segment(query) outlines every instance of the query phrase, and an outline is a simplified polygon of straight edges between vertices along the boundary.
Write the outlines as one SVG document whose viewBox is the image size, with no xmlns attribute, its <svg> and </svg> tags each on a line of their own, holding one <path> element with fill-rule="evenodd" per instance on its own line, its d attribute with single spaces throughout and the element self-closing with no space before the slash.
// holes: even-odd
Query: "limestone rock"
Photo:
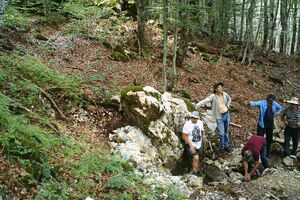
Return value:
<svg viewBox="0 0 300 200">
<path fill-rule="evenodd" d="M 189 187 L 196 188 L 202 188 L 203 184 L 203 179 L 202 177 L 198 177 L 193 175 L 190 175 L 187 179 L 187 183 Z"/>
<path fill-rule="evenodd" d="M 229 175 L 229 181 L 236 184 L 240 184 L 243 177 L 242 174 L 241 174 L 237 172 L 231 172 Z"/>
<path fill-rule="evenodd" d="M 151 144 L 151 140 L 146 136 L 145 136 L 141 130 L 135 127 L 131 126 L 127 126 L 113 131 L 114 133 L 109 136 L 111 147 L 115 149 L 114 154 L 117 155 L 121 155 L 122 158 L 132 163 L 137 166 L 145 167 L 151 166 L 155 164 L 160 165 L 162 161 L 158 157 L 158 152 L 156 148 Z"/>
<path fill-rule="evenodd" d="M 220 182 L 227 179 L 227 176 L 224 171 L 219 168 L 215 163 L 211 163 L 213 164 L 207 164 L 204 169 L 204 174 L 205 174 L 204 178 L 204 182 L 206 183 L 213 182 Z"/>
<path fill-rule="evenodd" d="M 174 167 L 176 163 L 181 157 L 183 150 L 180 140 L 182 132 L 182 128 L 185 122 L 189 112 L 185 103 L 182 99 L 174 97 L 169 93 L 162 94 L 150 86 L 148 86 L 135 89 L 125 89 L 121 97 L 121 101 L 122 107 L 125 113 L 143 132 L 146 135 L 150 138 L 151 142 L 157 149 L 160 158 L 164 164 L 166 166 L 170 168 Z"/>
<path fill-rule="evenodd" d="M 290 157 L 288 156 L 283 159 L 283 163 L 286 167 L 290 167 L 290 168 L 294 166 L 294 160 Z"/>
</svg>

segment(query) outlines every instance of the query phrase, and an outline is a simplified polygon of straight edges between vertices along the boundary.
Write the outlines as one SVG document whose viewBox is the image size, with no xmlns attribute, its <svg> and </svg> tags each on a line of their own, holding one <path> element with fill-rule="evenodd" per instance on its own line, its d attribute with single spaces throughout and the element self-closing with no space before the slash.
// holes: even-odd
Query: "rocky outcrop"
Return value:
<svg viewBox="0 0 300 200">
<path fill-rule="evenodd" d="M 180 142 L 182 128 L 189 113 L 186 104 L 182 99 L 174 97 L 171 93 L 161 93 L 153 88 L 148 86 L 144 87 L 128 89 L 122 92 L 121 101 L 122 107 L 126 115 L 136 124 L 151 141 L 151 142 L 157 150 L 158 157 L 166 167 L 170 168 L 174 167 L 176 162 L 180 159 L 183 151 L 181 141 Z"/>
</svg>

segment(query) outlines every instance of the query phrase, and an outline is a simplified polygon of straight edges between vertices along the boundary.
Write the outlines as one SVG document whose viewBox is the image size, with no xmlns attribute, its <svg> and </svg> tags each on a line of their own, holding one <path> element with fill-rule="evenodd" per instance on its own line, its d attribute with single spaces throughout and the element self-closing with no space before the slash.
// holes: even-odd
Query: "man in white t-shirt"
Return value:
<svg viewBox="0 0 300 200">
<path fill-rule="evenodd" d="M 197 111 L 193 111 L 190 116 L 191 119 L 184 124 L 182 137 L 185 142 L 186 149 L 188 153 L 192 158 L 192 174 L 198 175 L 199 171 L 199 167 L 200 159 L 199 157 L 200 149 L 202 142 L 202 136 L 204 135 L 204 131 L 203 124 L 201 120 L 199 120 L 199 114 Z"/>
</svg>

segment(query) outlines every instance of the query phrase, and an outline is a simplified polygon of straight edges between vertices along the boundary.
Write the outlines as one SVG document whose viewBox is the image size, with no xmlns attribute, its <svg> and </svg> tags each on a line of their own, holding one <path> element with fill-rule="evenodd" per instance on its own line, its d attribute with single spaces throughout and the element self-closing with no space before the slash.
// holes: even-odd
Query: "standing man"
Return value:
<svg viewBox="0 0 300 200">
<path fill-rule="evenodd" d="M 255 102 L 251 102 L 248 104 L 252 107 L 258 107 L 259 109 L 259 116 L 257 128 L 257 135 L 262 136 L 266 134 L 267 150 L 267 157 L 270 158 L 270 147 L 273 140 L 274 117 L 274 116 L 278 116 L 282 110 L 282 107 L 276 102 L 276 98 L 274 94 L 269 94 L 265 100 Z"/>
<path fill-rule="evenodd" d="M 286 126 L 284 132 L 284 155 L 287 156 L 291 155 L 296 156 L 298 144 L 298 135 L 300 131 L 300 110 L 298 100 L 298 98 L 294 97 L 289 101 L 286 102 L 290 104 L 289 105 L 283 112 L 281 116 L 282 121 L 286 124 Z M 290 152 L 290 140 L 292 137 L 293 145 L 292 152 Z"/>
<path fill-rule="evenodd" d="M 267 158 L 266 157 L 266 143 L 265 138 L 261 137 L 263 136 L 252 135 L 248 141 L 246 143 L 242 149 L 241 154 L 243 157 L 243 165 L 245 174 L 244 179 L 246 181 L 250 181 L 252 176 L 255 175 L 256 170 L 259 166 L 260 165 L 259 160 L 259 155 L 261 158 L 262 164 L 264 168 L 268 168 L 269 167 L 269 163 Z"/>
<path fill-rule="evenodd" d="M 217 82 L 213 87 L 213 94 L 212 94 L 203 100 L 196 104 L 196 109 L 198 109 L 208 103 L 211 103 L 212 109 L 212 114 L 213 116 L 216 120 L 218 132 L 220 136 L 220 150 L 221 150 L 229 151 L 229 128 L 230 118 L 229 109 L 231 102 L 231 97 L 225 92 L 223 92 L 223 88 L 224 84 L 221 82 Z"/>
<path fill-rule="evenodd" d="M 193 111 L 190 116 L 191 119 L 184 124 L 183 130 L 182 137 L 185 142 L 185 147 L 190 157 L 192 157 L 192 174 L 197 175 L 199 174 L 199 170 L 200 158 L 199 159 L 200 150 L 202 142 L 202 138 L 204 134 L 204 130 L 202 121 L 200 120 L 199 119 L 199 114 L 197 111 Z"/>
</svg>

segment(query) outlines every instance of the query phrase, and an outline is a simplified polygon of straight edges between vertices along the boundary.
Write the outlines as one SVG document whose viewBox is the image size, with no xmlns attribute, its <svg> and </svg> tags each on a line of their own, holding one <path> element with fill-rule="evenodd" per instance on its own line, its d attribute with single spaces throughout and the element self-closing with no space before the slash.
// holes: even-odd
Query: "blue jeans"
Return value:
<svg viewBox="0 0 300 200">
<path fill-rule="evenodd" d="M 218 132 L 220 136 L 220 149 L 228 148 L 229 146 L 229 131 L 230 115 L 228 111 L 227 113 L 223 114 L 222 114 L 220 119 L 217 119 L 217 126 Z"/>
<path fill-rule="evenodd" d="M 264 168 L 269 168 L 270 166 L 267 156 L 267 150 L 266 145 L 264 145 L 260 153 L 261 159 L 262 164 Z"/>
</svg>

